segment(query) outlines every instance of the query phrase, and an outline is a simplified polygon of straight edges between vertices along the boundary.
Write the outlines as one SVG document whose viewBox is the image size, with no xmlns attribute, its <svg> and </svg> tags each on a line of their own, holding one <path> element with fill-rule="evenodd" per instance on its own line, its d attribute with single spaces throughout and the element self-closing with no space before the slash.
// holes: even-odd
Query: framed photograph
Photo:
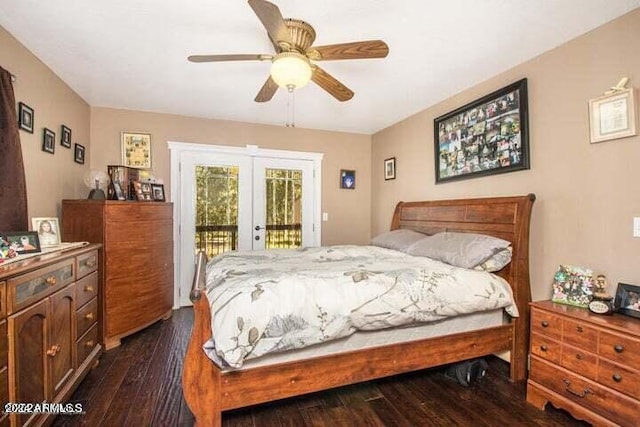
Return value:
<svg viewBox="0 0 640 427">
<path fill-rule="evenodd" d="M 26 104 L 19 102 L 18 107 L 18 115 L 19 129 L 23 130 L 29 133 L 34 133 L 34 110 Z"/>
<path fill-rule="evenodd" d="M 39 241 L 37 232 L 33 231 L 20 231 L 16 232 L 8 232 L 2 233 L 2 238 L 9 243 L 11 249 L 13 249 L 18 254 L 36 253 L 41 252 L 41 247 Z"/>
<path fill-rule="evenodd" d="M 85 147 L 82 145 L 76 143 L 74 149 L 74 161 L 79 164 L 84 164 L 85 162 Z"/>
<path fill-rule="evenodd" d="M 151 168 L 151 135 L 147 133 L 122 132 L 122 151 L 123 165 L 129 167 L 141 169 Z"/>
<path fill-rule="evenodd" d="M 582 307 L 587 307 L 592 298 L 594 290 L 594 283 L 593 272 L 591 269 L 579 266 L 561 265 L 554 275 L 552 301 L 558 303 Z"/>
<path fill-rule="evenodd" d="M 434 124 L 434 139 L 436 184 L 452 181 L 521 170 L 529 168 L 528 108 L 527 93 L 527 79 L 523 79 L 435 119 Z"/>
<path fill-rule="evenodd" d="M 616 311 L 622 314 L 634 317 L 640 318 L 640 286 L 631 285 L 629 284 L 619 283 L 618 285 L 614 304 Z"/>
<path fill-rule="evenodd" d="M 165 200 L 164 184 L 158 184 L 152 183 L 151 186 L 152 196 L 154 201 L 159 201 L 164 202 Z"/>
<path fill-rule="evenodd" d="M 635 93 L 633 88 L 622 90 L 589 101 L 590 140 L 592 144 L 608 140 L 622 138 L 636 135 L 636 124 Z"/>
<path fill-rule="evenodd" d="M 38 235 L 39 241 L 42 247 L 57 246 L 61 244 L 59 221 L 57 217 L 42 217 L 38 218 L 32 218 L 32 228 Z"/>
<path fill-rule="evenodd" d="M 71 129 L 64 125 L 61 125 L 61 145 L 67 148 L 71 148 L 71 136 L 72 134 Z"/>
<path fill-rule="evenodd" d="M 385 159 L 384 162 L 384 174 L 385 180 L 392 180 L 396 178 L 396 161 L 395 157 L 391 157 L 393 158 Z"/>
<path fill-rule="evenodd" d="M 341 170 L 340 173 L 340 188 L 343 189 L 355 189 L 355 170 Z"/>
<path fill-rule="evenodd" d="M 43 131 L 43 135 L 42 150 L 49 153 L 54 154 L 55 150 L 55 133 L 49 129 L 44 127 Z"/>
<path fill-rule="evenodd" d="M 135 192 L 136 200 L 141 201 L 153 201 L 152 190 L 151 184 L 147 182 L 133 181 L 133 185 Z"/>
<path fill-rule="evenodd" d="M 112 186 L 114 194 L 113 195 L 112 199 L 121 200 L 125 200 L 127 199 L 123 191 L 120 183 L 118 182 L 112 182 Z"/>
</svg>

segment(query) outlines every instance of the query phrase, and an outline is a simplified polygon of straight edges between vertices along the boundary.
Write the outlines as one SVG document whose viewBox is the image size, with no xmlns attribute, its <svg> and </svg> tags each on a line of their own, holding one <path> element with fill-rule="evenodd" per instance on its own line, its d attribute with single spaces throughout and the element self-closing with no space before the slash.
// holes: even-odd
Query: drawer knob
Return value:
<svg viewBox="0 0 640 427">
<path fill-rule="evenodd" d="M 94 287 L 90 285 L 86 285 L 84 288 L 84 291 L 87 292 L 94 292 Z"/>
<path fill-rule="evenodd" d="M 84 347 L 91 348 L 95 346 L 93 345 L 95 345 L 93 340 L 88 340 L 90 341 L 86 341 L 84 345 L 86 346 Z"/>
<path fill-rule="evenodd" d="M 584 357 L 583 354 L 579 353 L 576 354 L 576 359 L 579 360 L 583 360 Z"/>
<path fill-rule="evenodd" d="M 616 344 L 615 346 L 614 344 L 614 351 L 617 353 L 622 353 L 624 350 L 624 346 L 620 344 Z"/>
<path fill-rule="evenodd" d="M 54 276 L 50 276 L 45 279 L 45 283 L 50 286 L 52 286 L 56 285 L 57 281 L 56 277 Z"/>
<path fill-rule="evenodd" d="M 96 263 L 94 258 L 87 260 L 86 265 L 88 267 L 93 267 L 97 264 Z"/>
<path fill-rule="evenodd" d="M 540 350 L 543 352 L 547 352 L 548 348 L 545 344 L 544 344 L 540 346 Z"/>
<path fill-rule="evenodd" d="M 55 357 L 58 352 L 59 352 L 61 348 L 60 346 L 56 344 L 57 345 L 52 345 L 46 352 L 47 355 L 51 357 Z"/>
<path fill-rule="evenodd" d="M 618 383 L 622 381 L 622 377 L 621 375 L 616 373 L 612 377 L 613 380 Z"/>
<path fill-rule="evenodd" d="M 582 392 L 577 392 L 573 390 L 570 388 L 571 384 L 571 382 L 567 379 L 563 379 L 566 391 L 574 396 L 581 398 L 585 398 L 589 394 L 593 394 L 593 390 L 592 392 L 589 388 L 584 388 Z"/>
<path fill-rule="evenodd" d="M 541 324 L 541 326 L 545 328 L 549 326 L 549 325 L 548 321 L 542 321 Z"/>
<path fill-rule="evenodd" d="M 91 312 L 92 313 L 89 313 L 85 315 L 85 319 L 90 320 L 94 320 L 95 316 L 95 314 Z"/>
<path fill-rule="evenodd" d="M 578 326 L 577 325 L 576 330 L 578 333 L 582 333 L 584 331 L 582 326 Z"/>
</svg>

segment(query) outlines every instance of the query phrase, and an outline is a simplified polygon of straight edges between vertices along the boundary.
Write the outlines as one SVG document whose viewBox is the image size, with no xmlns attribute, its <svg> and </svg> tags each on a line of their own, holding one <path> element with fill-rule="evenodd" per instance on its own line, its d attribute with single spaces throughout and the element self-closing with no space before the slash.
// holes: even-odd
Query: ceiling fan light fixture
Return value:
<svg viewBox="0 0 640 427">
<path fill-rule="evenodd" d="M 283 52 L 276 55 L 271 66 L 270 74 L 272 78 L 278 86 L 288 89 L 294 88 L 297 89 L 304 87 L 311 79 L 312 71 L 309 59 L 305 56 L 297 52 Z"/>
</svg>

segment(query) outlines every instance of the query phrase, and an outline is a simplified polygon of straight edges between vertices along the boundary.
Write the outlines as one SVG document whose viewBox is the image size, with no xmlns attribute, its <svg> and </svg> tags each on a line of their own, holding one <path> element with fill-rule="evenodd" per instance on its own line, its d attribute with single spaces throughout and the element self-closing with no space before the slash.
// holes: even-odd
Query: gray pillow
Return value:
<svg viewBox="0 0 640 427">
<path fill-rule="evenodd" d="M 398 229 L 391 231 L 382 233 L 371 240 L 371 245 L 402 251 L 406 251 L 410 246 L 423 239 L 428 237 L 427 235 L 407 229 Z"/>
<path fill-rule="evenodd" d="M 470 233 L 442 232 L 417 242 L 407 249 L 407 253 L 411 255 L 424 256 L 434 259 L 456 266 L 466 268 L 472 268 L 484 262 L 494 255 L 510 246 L 510 242 L 494 237 L 480 234 Z"/>
<path fill-rule="evenodd" d="M 510 263 L 512 258 L 512 246 L 498 252 L 482 263 L 474 267 L 475 270 L 480 270 L 490 272 L 496 272 L 500 270 Z"/>
</svg>

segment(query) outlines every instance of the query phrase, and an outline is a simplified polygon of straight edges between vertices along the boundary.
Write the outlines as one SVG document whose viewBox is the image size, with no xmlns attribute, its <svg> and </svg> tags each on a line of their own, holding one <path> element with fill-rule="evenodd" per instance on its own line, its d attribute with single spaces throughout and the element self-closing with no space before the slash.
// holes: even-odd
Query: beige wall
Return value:
<svg viewBox="0 0 640 427">
<path fill-rule="evenodd" d="M 640 136 L 593 144 L 589 144 L 588 100 L 598 96 L 626 75 L 634 87 L 640 86 L 640 9 L 610 23 L 442 102 L 373 135 L 372 160 L 372 235 L 388 229 L 394 205 L 399 200 L 445 199 L 476 196 L 536 194 L 531 229 L 531 268 L 533 300 L 550 298 L 552 277 L 560 263 L 584 265 L 608 276 L 610 289 L 614 292 L 617 281 L 640 284 L 640 238 L 632 238 L 632 217 L 640 215 Z M 436 185 L 434 176 L 433 119 L 524 77 L 528 78 L 531 164 L 530 170 Z M 383 159 L 394 156 L 397 160 L 397 180 L 384 182 Z"/>
<path fill-rule="evenodd" d="M 71 149 L 60 146 L 60 128 L 63 123 L 72 129 L 72 143 L 81 143 L 89 151 L 90 106 L 72 90 L 45 65 L 5 30 L 0 26 L 0 65 L 15 75 L 14 90 L 16 102 L 22 102 L 34 109 L 34 134 L 20 131 L 27 186 L 29 216 L 59 216 L 61 199 L 85 197 L 88 191 L 83 184 L 84 173 L 88 170 L 88 164 L 82 165 L 73 162 L 73 144 Z M 41 150 L 44 126 L 56 133 L 55 155 Z"/>
<path fill-rule="evenodd" d="M 328 213 L 329 221 L 322 223 L 322 244 L 368 243 L 370 234 L 371 178 L 371 137 L 366 135 L 261 125 L 228 121 L 213 120 L 162 114 L 103 108 L 91 108 L 91 167 L 104 170 L 108 164 L 121 164 L 120 133 L 124 131 L 143 131 L 152 134 L 152 175 L 164 180 L 167 192 L 170 186 L 170 153 L 166 141 L 172 141 L 237 146 L 255 145 L 265 148 L 324 153 L 322 168 L 322 211 Z M 339 169 L 356 169 L 356 190 L 343 190 L 339 188 Z"/>
</svg>

